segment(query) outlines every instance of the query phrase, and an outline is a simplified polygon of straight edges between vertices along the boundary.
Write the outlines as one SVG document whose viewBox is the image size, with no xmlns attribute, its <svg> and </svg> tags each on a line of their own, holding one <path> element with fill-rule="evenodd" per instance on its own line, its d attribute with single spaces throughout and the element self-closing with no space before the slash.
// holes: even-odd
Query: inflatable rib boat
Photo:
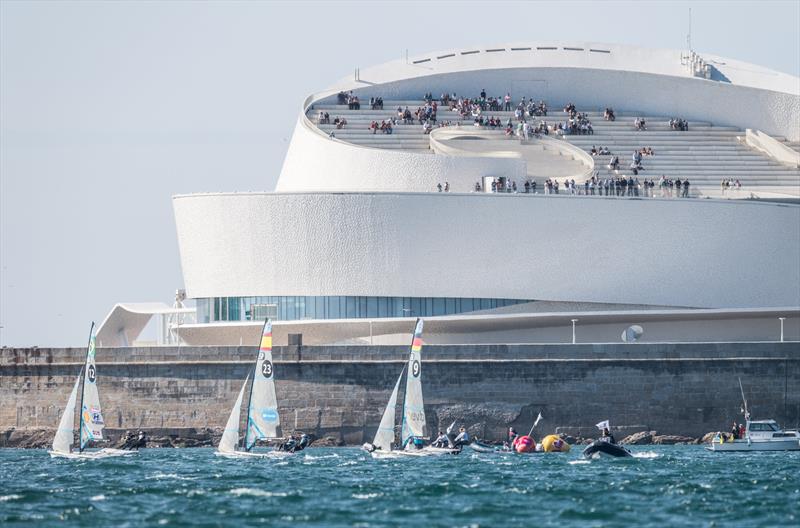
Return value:
<svg viewBox="0 0 800 528">
<path fill-rule="evenodd" d="M 586 447 L 583 452 L 583 456 L 586 458 L 597 458 L 602 456 L 619 457 L 631 457 L 632 455 L 628 450 L 621 446 L 604 440 L 597 440 Z"/>
</svg>

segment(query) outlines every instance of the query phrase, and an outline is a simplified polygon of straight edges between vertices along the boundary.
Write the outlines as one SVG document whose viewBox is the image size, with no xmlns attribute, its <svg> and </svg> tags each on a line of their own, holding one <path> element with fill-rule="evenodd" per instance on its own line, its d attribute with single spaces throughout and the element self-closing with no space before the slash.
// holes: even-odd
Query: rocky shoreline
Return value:
<svg viewBox="0 0 800 528">
<path fill-rule="evenodd" d="M 147 436 L 146 448 L 177 448 L 212 447 L 218 445 L 222 432 L 222 428 L 193 428 L 165 429 L 143 429 Z M 47 448 L 51 445 L 55 431 L 51 429 L 11 429 L 0 432 L 0 448 L 12 448 L 35 449 Z M 626 436 L 619 441 L 620 444 L 631 445 L 695 445 L 709 443 L 717 432 L 710 432 L 699 438 L 678 435 L 660 434 L 656 431 L 641 431 Z M 127 436 L 138 434 L 138 430 L 107 429 L 105 431 L 107 441 L 104 447 L 118 448 L 122 446 Z M 327 436 L 313 441 L 312 447 L 340 447 L 348 445 L 339 438 Z M 587 445 L 593 442 L 595 438 L 565 435 L 561 435 L 567 443 L 574 445 Z"/>
</svg>

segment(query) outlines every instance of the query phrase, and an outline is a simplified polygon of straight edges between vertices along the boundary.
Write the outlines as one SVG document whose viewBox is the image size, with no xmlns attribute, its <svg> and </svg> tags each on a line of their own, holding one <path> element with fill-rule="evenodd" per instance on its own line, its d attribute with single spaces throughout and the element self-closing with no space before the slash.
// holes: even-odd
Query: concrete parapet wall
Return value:
<svg viewBox="0 0 800 528">
<path fill-rule="evenodd" d="M 596 345 L 464 345 L 426 347 L 423 380 L 429 427 L 435 428 L 456 418 L 482 437 L 500 437 L 509 424 L 524 428 L 540 410 L 544 416 L 539 432 L 590 426 L 606 417 L 616 426 L 635 425 L 660 432 L 698 436 L 708 431 L 729 428 L 731 420 L 740 419 L 737 377 L 741 376 L 755 418 L 775 418 L 788 427 L 800 421 L 800 344 L 796 343 L 748 343 Z M 100 349 L 97 355 L 101 398 L 108 427 L 119 429 L 221 428 L 253 359 L 253 347 L 156 347 L 152 348 Z M 407 347 L 326 346 L 322 347 L 277 347 L 274 352 L 281 417 L 285 433 L 295 429 L 336 436 L 353 445 L 371 438 L 407 352 Z M 0 358 L 0 429 L 54 429 L 85 354 L 83 349 L 3 349 Z"/>
</svg>

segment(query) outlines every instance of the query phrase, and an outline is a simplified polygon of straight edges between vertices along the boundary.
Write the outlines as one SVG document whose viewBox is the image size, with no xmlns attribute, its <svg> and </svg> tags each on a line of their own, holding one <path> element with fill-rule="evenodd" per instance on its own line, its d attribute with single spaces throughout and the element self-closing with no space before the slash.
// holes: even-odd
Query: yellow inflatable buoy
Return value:
<svg viewBox="0 0 800 528">
<path fill-rule="evenodd" d="M 541 443 L 543 452 L 561 452 L 565 453 L 570 451 L 570 445 L 559 436 L 552 434 L 554 435 L 549 435 L 544 438 Z"/>
</svg>

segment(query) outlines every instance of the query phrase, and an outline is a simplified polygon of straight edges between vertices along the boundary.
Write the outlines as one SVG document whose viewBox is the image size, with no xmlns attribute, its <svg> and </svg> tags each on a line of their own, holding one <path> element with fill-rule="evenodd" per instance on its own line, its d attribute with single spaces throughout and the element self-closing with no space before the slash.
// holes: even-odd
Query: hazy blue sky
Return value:
<svg viewBox="0 0 800 528">
<path fill-rule="evenodd" d="M 559 39 L 613 42 L 656 47 L 684 48 L 690 4 L 693 9 L 693 49 L 748 61 L 796 75 L 800 74 L 800 2 L 438 2 L 358 3 L 336 2 L 237 3 L 189 2 L 4 2 L 0 2 L 0 287 L 0 345 L 84 345 L 90 320 L 101 321 L 116 301 L 171 301 L 175 288 L 183 287 L 170 197 L 175 194 L 208 191 L 273 190 L 303 98 L 362 67 L 426 51 L 511 41 Z"/>
</svg>

